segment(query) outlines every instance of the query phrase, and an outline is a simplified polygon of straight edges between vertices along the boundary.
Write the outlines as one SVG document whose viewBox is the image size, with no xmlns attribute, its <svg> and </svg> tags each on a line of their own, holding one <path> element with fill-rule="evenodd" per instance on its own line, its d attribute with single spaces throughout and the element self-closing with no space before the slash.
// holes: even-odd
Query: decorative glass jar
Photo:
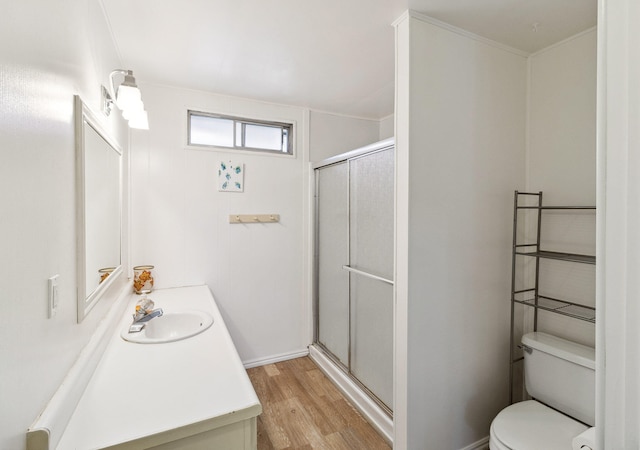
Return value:
<svg viewBox="0 0 640 450">
<path fill-rule="evenodd" d="M 100 277 L 99 284 L 100 284 L 105 281 L 108 277 L 115 269 L 115 267 L 105 267 L 107 268 L 102 268 L 98 270 L 99 275 L 100 273 Z"/>
<path fill-rule="evenodd" d="M 136 294 L 146 294 L 150 293 L 153 289 L 154 279 L 151 272 L 154 267 L 153 265 L 141 265 L 133 267 L 134 274 L 133 289 Z"/>
</svg>

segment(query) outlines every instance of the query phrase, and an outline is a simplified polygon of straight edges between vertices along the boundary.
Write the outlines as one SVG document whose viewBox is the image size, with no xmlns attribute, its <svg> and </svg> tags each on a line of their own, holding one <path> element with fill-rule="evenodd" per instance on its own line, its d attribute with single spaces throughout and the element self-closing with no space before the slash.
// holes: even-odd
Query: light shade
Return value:
<svg viewBox="0 0 640 450">
<path fill-rule="evenodd" d="M 141 94 L 140 90 L 136 87 L 121 85 L 118 89 L 116 93 L 116 103 L 118 107 L 121 111 L 125 111 L 129 109 L 136 108 L 138 104 L 142 104 L 141 98 Z"/>
<path fill-rule="evenodd" d="M 130 117 L 128 123 L 130 128 L 148 130 L 149 128 L 148 119 L 148 115 L 146 111 L 142 110 L 142 111 L 137 112 Z"/>
<path fill-rule="evenodd" d="M 116 105 L 121 110 L 124 119 L 129 121 L 129 128 L 148 129 L 148 117 L 141 98 L 141 93 L 136 84 L 136 81 L 132 71 L 119 69 L 111 72 L 111 86 Z M 124 76 L 124 80 L 119 85 L 116 90 L 114 83 L 114 74 L 119 74 Z"/>
<path fill-rule="evenodd" d="M 128 103 L 126 108 L 122 109 L 122 114 L 125 120 L 130 120 L 130 118 L 144 111 L 144 103 L 140 100 L 132 100 Z"/>
</svg>

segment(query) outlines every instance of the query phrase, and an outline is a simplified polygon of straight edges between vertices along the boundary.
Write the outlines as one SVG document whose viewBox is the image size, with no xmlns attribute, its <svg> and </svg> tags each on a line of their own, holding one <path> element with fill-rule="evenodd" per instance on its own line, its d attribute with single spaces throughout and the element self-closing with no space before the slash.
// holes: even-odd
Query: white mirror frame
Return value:
<svg viewBox="0 0 640 450">
<path fill-rule="evenodd" d="M 122 149 L 104 130 L 94 114 L 82 101 L 77 94 L 74 98 L 75 114 L 76 180 L 76 202 L 77 216 L 76 220 L 77 236 L 77 255 L 76 259 L 77 269 L 77 322 L 81 322 L 100 299 L 123 273 L 122 254 Z M 85 190 L 86 186 L 85 173 L 85 139 L 87 126 L 93 128 L 100 136 L 119 156 L 119 177 L 118 184 L 119 188 L 118 197 L 120 219 L 119 223 L 120 229 L 120 240 L 119 244 L 120 262 L 103 282 L 99 283 L 95 290 L 88 292 L 86 278 L 86 223 Z"/>
</svg>

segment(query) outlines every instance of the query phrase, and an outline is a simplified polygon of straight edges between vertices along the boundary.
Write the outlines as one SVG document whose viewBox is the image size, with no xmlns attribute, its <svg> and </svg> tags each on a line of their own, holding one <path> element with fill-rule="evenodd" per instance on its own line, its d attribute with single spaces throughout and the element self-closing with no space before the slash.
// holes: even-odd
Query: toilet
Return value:
<svg viewBox="0 0 640 450">
<path fill-rule="evenodd" d="M 535 399 L 519 402 L 507 407 L 496 416 L 491 425 L 489 446 L 491 450 L 567 450 L 572 448 L 572 439 L 595 425 L 595 349 L 547 334 L 534 331 L 523 336 L 525 385 L 528 394 Z"/>
</svg>

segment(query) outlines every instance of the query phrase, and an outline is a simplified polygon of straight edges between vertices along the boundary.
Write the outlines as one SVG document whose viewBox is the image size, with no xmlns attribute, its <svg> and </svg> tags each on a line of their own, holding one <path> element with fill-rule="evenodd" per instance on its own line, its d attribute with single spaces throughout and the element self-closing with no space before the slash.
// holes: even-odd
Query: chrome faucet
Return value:
<svg viewBox="0 0 640 450">
<path fill-rule="evenodd" d="M 159 308 L 155 309 L 150 312 L 146 312 L 138 313 L 134 315 L 134 323 L 147 322 L 152 319 L 163 315 L 163 312 L 162 308 Z"/>
<path fill-rule="evenodd" d="M 129 333 L 133 333 L 142 331 L 145 326 L 147 322 L 156 317 L 159 317 L 163 315 L 163 311 L 161 307 L 148 312 L 141 309 L 133 315 L 133 322 L 129 329 Z"/>
</svg>

